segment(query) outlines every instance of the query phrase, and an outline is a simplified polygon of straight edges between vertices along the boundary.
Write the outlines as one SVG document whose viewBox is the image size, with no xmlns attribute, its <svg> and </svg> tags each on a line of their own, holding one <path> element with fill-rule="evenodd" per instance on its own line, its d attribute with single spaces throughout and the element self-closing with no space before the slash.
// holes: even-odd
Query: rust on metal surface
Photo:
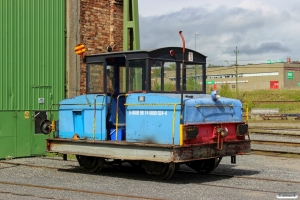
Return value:
<svg viewBox="0 0 300 200">
<path fill-rule="evenodd" d="M 289 118 L 285 115 L 261 115 L 259 116 L 263 118 L 263 120 L 277 119 L 286 120 Z"/>
<path fill-rule="evenodd" d="M 220 150 L 224 149 L 223 148 L 223 141 L 224 143 L 223 136 L 222 138 L 220 132 L 218 132 L 217 137 L 217 148 L 215 149 Z"/>
<path fill-rule="evenodd" d="M 172 145 L 149 144 L 141 143 L 131 143 L 123 141 L 119 142 L 109 141 L 93 141 L 93 142 L 85 140 L 55 139 L 47 139 L 49 144 L 47 150 L 49 152 L 59 152 L 65 154 L 83 155 L 88 156 L 101 157 L 114 159 L 135 160 L 145 160 L 159 162 L 175 162 L 177 163 L 195 160 L 228 156 L 250 153 L 251 149 L 250 140 L 223 141 L 222 149 L 216 149 L 218 143 L 195 144 L 186 146 Z M 81 146 L 77 144 L 81 142 Z"/>
<path fill-rule="evenodd" d="M 186 140 L 195 139 L 198 135 L 198 127 L 196 126 L 184 126 L 183 129 L 183 139 Z"/>
</svg>

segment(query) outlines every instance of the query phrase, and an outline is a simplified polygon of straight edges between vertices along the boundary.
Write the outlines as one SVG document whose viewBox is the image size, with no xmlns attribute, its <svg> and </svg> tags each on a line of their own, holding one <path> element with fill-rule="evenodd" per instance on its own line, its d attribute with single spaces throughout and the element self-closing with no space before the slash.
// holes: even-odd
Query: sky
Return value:
<svg viewBox="0 0 300 200">
<path fill-rule="evenodd" d="M 236 56 L 235 51 L 238 50 L 237 61 L 239 65 L 266 63 L 266 60 L 271 60 L 276 62 L 280 59 L 286 61 L 288 56 L 293 61 L 300 60 L 300 0 L 183 0 L 138 0 L 139 13 L 140 45 L 140 49 L 152 49 L 169 46 L 182 47 L 182 42 L 178 32 L 182 30 L 186 43 L 186 47 L 198 51 L 207 57 L 207 64 L 226 66 L 235 64 L 236 60 Z"/>
</svg>

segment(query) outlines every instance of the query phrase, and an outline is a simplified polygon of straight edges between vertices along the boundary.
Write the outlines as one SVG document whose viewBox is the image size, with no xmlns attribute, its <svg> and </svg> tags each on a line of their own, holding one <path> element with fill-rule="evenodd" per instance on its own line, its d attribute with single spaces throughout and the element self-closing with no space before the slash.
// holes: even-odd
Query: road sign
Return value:
<svg viewBox="0 0 300 200">
<path fill-rule="evenodd" d="M 215 81 L 206 81 L 206 84 L 209 85 L 215 84 Z"/>
<path fill-rule="evenodd" d="M 287 79 L 293 79 L 294 74 L 295 73 L 290 71 L 288 72 L 287 73 Z"/>
<path fill-rule="evenodd" d="M 83 45 L 85 44 L 77 44 L 74 49 L 76 54 L 81 55 L 81 57 L 86 50 L 85 46 Z"/>
</svg>

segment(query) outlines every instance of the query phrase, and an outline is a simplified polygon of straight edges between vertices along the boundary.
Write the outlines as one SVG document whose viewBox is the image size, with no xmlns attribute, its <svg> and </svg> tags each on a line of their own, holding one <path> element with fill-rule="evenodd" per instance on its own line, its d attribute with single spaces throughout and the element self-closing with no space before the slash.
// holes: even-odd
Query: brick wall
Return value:
<svg viewBox="0 0 300 200">
<path fill-rule="evenodd" d="M 100 53 L 107 52 L 107 46 L 114 46 L 114 51 L 121 51 L 123 44 L 123 1 L 117 0 L 80 0 L 80 42 L 85 44 L 87 50 L 85 55 L 99 54 Z M 80 69 L 81 67 L 80 82 L 80 94 L 86 93 L 86 81 L 85 64 L 81 62 Z"/>
</svg>

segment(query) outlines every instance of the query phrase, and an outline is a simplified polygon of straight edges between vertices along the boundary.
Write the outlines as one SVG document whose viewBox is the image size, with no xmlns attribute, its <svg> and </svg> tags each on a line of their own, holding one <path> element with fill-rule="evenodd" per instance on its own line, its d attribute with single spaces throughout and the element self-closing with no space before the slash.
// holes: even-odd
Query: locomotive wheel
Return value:
<svg viewBox="0 0 300 200">
<path fill-rule="evenodd" d="M 105 163 L 105 160 L 102 158 L 93 157 L 89 156 L 76 155 L 76 157 L 80 166 L 84 168 L 88 171 L 93 173 L 94 172 L 101 171 Z"/>
<path fill-rule="evenodd" d="M 220 158 L 215 158 L 200 160 L 194 161 L 187 163 L 188 166 L 196 171 L 201 174 L 208 174 L 214 170 L 219 164 L 222 158 L 223 157 L 218 157 Z"/>
<path fill-rule="evenodd" d="M 97 172 L 100 172 L 103 168 L 106 162 L 104 158 L 98 158 L 98 165 Z"/>
<path fill-rule="evenodd" d="M 173 174 L 175 170 L 175 163 L 169 163 L 151 162 L 146 162 L 145 167 L 144 167 L 147 174 L 149 174 L 155 179 L 162 180 L 166 180 L 172 177 Z"/>
</svg>

